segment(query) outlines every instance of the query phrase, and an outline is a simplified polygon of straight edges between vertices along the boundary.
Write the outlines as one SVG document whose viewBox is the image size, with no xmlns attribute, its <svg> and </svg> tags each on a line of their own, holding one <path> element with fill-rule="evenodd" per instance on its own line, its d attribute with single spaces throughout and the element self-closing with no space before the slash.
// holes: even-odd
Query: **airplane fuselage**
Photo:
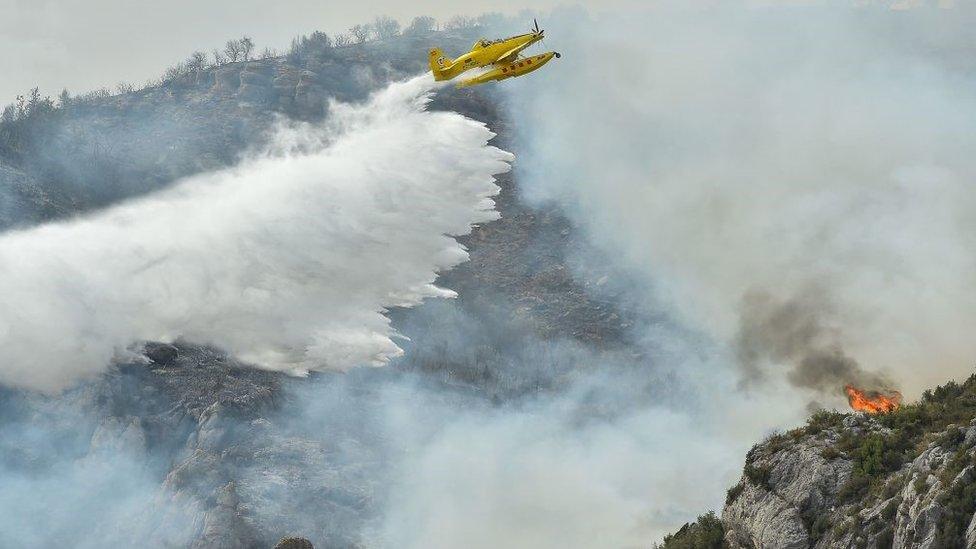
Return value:
<svg viewBox="0 0 976 549">
<path fill-rule="evenodd" d="M 540 68 L 554 57 L 559 57 L 559 54 L 555 52 L 548 52 L 523 58 L 507 63 L 495 63 L 495 68 L 477 76 L 460 82 L 457 87 L 461 88 L 482 84 L 492 81 L 497 81 L 524 75 Z"/>
<path fill-rule="evenodd" d="M 539 31 L 493 41 L 484 39 L 477 41 L 470 51 L 455 59 L 446 58 L 438 48 L 430 51 L 430 64 L 436 80 L 448 80 L 465 71 L 490 65 L 510 63 L 516 60 L 520 52 L 543 38 L 545 33 Z"/>
</svg>

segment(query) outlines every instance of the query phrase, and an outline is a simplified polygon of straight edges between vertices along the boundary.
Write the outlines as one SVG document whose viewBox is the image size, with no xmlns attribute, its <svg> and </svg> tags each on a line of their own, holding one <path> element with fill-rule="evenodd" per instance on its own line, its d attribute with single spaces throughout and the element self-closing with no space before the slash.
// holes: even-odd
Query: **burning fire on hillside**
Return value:
<svg viewBox="0 0 976 549">
<path fill-rule="evenodd" d="M 901 404 L 902 396 L 900 392 L 896 391 L 885 393 L 879 391 L 863 390 L 847 384 L 845 391 L 848 397 L 849 403 L 852 409 L 872 414 L 887 413 L 897 410 Z"/>
</svg>

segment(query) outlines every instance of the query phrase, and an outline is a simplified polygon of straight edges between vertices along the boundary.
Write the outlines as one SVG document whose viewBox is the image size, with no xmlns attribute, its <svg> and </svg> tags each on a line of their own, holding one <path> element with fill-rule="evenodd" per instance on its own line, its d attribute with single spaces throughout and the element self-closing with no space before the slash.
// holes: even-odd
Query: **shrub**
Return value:
<svg viewBox="0 0 976 549">
<path fill-rule="evenodd" d="M 837 444 L 847 451 L 854 461 L 851 476 L 837 494 L 841 502 L 849 502 L 864 496 L 870 491 L 880 495 L 881 483 L 884 476 L 898 470 L 905 461 L 913 444 L 913 439 L 904 432 L 895 431 L 889 434 L 873 433 L 862 436 L 856 436 L 846 433 Z"/>
<path fill-rule="evenodd" d="M 943 486 L 948 486 L 957 475 L 968 465 L 972 463 L 972 459 L 969 455 L 966 448 L 959 448 L 949 460 L 940 476 L 940 480 Z"/>
<path fill-rule="evenodd" d="M 756 466 L 750 463 L 747 463 L 744 469 L 744 474 L 752 484 L 771 490 L 770 478 L 771 470 L 768 466 Z"/>
<path fill-rule="evenodd" d="M 730 488 L 727 492 L 725 501 L 726 505 L 730 504 L 741 494 L 745 487 L 743 483 L 739 482 Z"/>
<path fill-rule="evenodd" d="M 883 499 L 889 499 L 895 496 L 904 486 L 904 478 L 901 476 L 897 476 L 890 478 L 886 483 L 882 495 Z"/>
<path fill-rule="evenodd" d="M 820 540 L 829 529 L 829 515 L 825 513 L 820 513 L 813 521 L 809 528 L 809 536 L 811 541 L 815 543 Z"/>
<path fill-rule="evenodd" d="M 965 533 L 971 518 L 976 511 L 976 482 L 960 482 L 951 486 L 939 499 L 945 511 L 940 518 L 934 545 L 936 547 L 964 547 L 966 542 Z"/>
<path fill-rule="evenodd" d="M 775 433 L 768 436 L 764 442 L 763 445 L 769 453 L 775 453 L 788 447 L 792 441 L 792 437 L 785 433 Z"/>
<path fill-rule="evenodd" d="M 936 440 L 937 445 L 945 449 L 956 447 L 964 441 L 965 437 L 965 431 L 957 426 L 953 425 L 940 435 Z"/>
<path fill-rule="evenodd" d="M 894 539 L 894 534 L 892 529 L 890 526 L 886 526 L 875 538 L 875 547 L 882 548 L 887 548 L 892 547 Z"/>
<path fill-rule="evenodd" d="M 881 514 L 882 519 L 886 521 L 893 519 L 901 502 L 901 497 L 895 498 L 890 501 L 889 502 L 882 511 Z"/>
<path fill-rule="evenodd" d="M 661 549 L 721 549 L 723 545 L 724 529 L 721 522 L 712 511 L 704 515 L 699 516 L 696 522 L 683 525 L 678 531 L 665 537 Z"/>
<path fill-rule="evenodd" d="M 821 455 L 824 459 L 828 460 L 833 460 L 839 458 L 842 454 L 836 447 L 832 446 L 827 446 L 821 451 Z"/>
<path fill-rule="evenodd" d="M 922 495 L 926 494 L 928 491 L 928 487 L 927 480 L 925 476 L 920 475 L 914 482 L 914 489 L 917 494 Z"/>
<path fill-rule="evenodd" d="M 838 502 L 845 503 L 851 502 L 860 498 L 867 493 L 870 483 L 870 479 L 862 475 L 853 474 L 838 491 Z"/>
<path fill-rule="evenodd" d="M 821 409 L 813 413 L 807 420 L 806 433 L 814 435 L 830 428 L 839 426 L 845 415 L 839 412 Z"/>
</svg>

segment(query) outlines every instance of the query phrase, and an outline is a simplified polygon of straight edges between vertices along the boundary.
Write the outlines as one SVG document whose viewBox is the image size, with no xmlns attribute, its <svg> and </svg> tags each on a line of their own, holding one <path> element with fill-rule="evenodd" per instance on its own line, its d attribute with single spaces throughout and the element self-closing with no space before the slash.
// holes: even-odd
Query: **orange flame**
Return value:
<svg viewBox="0 0 976 549">
<path fill-rule="evenodd" d="M 848 384 L 845 388 L 851 408 L 857 411 L 862 411 L 871 414 L 886 413 L 894 411 L 899 408 L 902 398 L 901 392 L 893 391 L 887 394 L 877 391 L 871 391 L 858 389 Z"/>
</svg>

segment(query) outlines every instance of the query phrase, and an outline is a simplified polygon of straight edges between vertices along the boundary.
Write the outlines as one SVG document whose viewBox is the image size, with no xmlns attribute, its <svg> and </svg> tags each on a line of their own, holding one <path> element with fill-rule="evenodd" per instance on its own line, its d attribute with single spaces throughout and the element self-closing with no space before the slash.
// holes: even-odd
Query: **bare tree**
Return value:
<svg viewBox="0 0 976 549">
<path fill-rule="evenodd" d="M 279 56 L 278 51 L 275 49 L 269 47 L 265 47 L 259 55 L 259 59 L 269 59 L 274 58 Z"/>
<path fill-rule="evenodd" d="M 241 52 L 243 62 L 250 60 L 250 55 L 254 47 L 254 43 L 252 39 L 245 35 L 239 41 Z"/>
<path fill-rule="evenodd" d="M 228 40 L 225 45 L 224 52 L 228 58 L 229 62 L 236 62 L 240 59 L 242 52 L 242 43 L 238 40 Z"/>
<path fill-rule="evenodd" d="M 333 47 L 333 40 L 325 33 L 320 31 L 316 31 L 308 36 L 300 36 L 293 39 L 288 54 L 289 61 L 294 64 L 299 65 L 305 62 L 310 55 L 323 55 Z"/>
<path fill-rule="evenodd" d="M 474 21 L 474 25 L 483 27 L 492 28 L 501 27 L 505 22 L 505 16 L 498 12 L 489 12 L 479 15 Z"/>
<path fill-rule="evenodd" d="M 447 21 L 444 25 L 444 30 L 458 30 L 470 28 L 476 26 L 476 20 L 471 17 L 460 15 L 456 15 Z"/>
<path fill-rule="evenodd" d="M 27 99 L 27 105 L 28 110 L 30 110 L 41 102 L 41 95 L 39 91 L 39 87 L 35 87 L 30 90 L 29 95 Z"/>
<path fill-rule="evenodd" d="M 162 77 L 163 82 L 170 82 L 178 80 L 187 75 L 189 72 L 185 62 L 181 62 L 166 69 Z"/>
<path fill-rule="evenodd" d="M 117 93 L 120 94 L 130 93 L 134 91 L 134 86 L 130 83 L 121 81 L 117 84 L 116 89 Z"/>
<path fill-rule="evenodd" d="M 389 16 L 382 15 L 374 18 L 373 28 L 376 34 L 379 39 L 386 39 L 394 37 L 398 35 L 400 31 L 400 25 L 398 21 Z"/>
<path fill-rule="evenodd" d="M 217 49 L 212 50 L 213 64 L 215 66 L 219 66 L 225 63 L 226 59 L 222 52 Z"/>
<path fill-rule="evenodd" d="M 349 46 L 352 42 L 352 37 L 348 34 L 344 33 L 340 33 L 332 36 L 333 44 L 336 47 Z"/>
<path fill-rule="evenodd" d="M 307 43 L 308 47 L 314 50 L 319 51 L 327 50 L 333 46 L 332 40 L 326 33 L 319 31 L 315 31 L 307 38 Z"/>
<path fill-rule="evenodd" d="M 16 119 L 22 119 L 26 117 L 28 113 L 27 102 L 27 98 L 23 95 L 17 95 L 15 99 L 16 109 Z"/>
<path fill-rule="evenodd" d="M 74 102 L 83 103 L 90 103 L 94 101 L 107 98 L 111 96 L 111 94 L 109 90 L 105 88 L 100 88 L 96 90 L 92 90 L 78 96 L 74 100 Z"/>
<path fill-rule="evenodd" d="M 356 43 L 361 44 L 368 40 L 371 32 L 370 26 L 362 24 L 356 24 L 349 29 L 349 31 Z"/>
<path fill-rule="evenodd" d="M 38 87 L 33 87 L 27 96 L 18 96 L 18 109 L 20 113 L 20 117 L 24 118 L 41 114 L 45 112 L 53 111 L 55 109 L 54 102 L 50 97 L 41 95 Z"/>
<path fill-rule="evenodd" d="M 436 19 L 429 16 L 419 16 L 414 18 L 408 27 L 403 32 L 404 35 L 423 36 L 430 34 L 436 29 Z"/>
<path fill-rule="evenodd" d="M 186 62 L 187 65 L 192 71 L 199 72 L 203 70 L 207 67 L 207 57 L 205 53 L 201 51 L 194 51 Z"/>
<path fill-rule="evenodd" d="M 58 94 L 57 104 L 59 108 L 66 108 L 71 104 L 72 100 L 70 95 L 67 89 L 63 88 L 59 95 Z"/>
</svg>

